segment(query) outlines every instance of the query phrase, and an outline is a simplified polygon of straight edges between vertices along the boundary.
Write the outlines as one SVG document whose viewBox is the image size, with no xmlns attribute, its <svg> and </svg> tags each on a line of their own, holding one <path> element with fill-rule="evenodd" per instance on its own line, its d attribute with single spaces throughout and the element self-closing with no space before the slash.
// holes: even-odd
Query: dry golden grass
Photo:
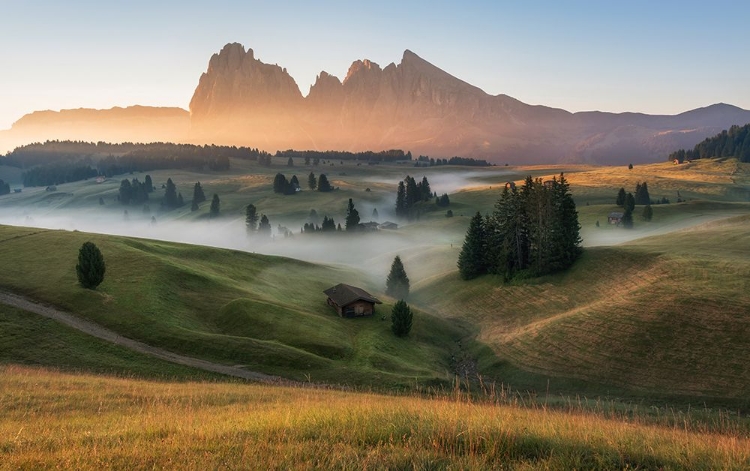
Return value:
<svg viewBox="0 0 750 471">
<path fill-rule="evenodd" d="M 0 369 L 3 378 L 0 398 L 0 468 L 7 469 L 163 469 L 508 469 L 746 469 L 750 464 L 750 438 L 728 424 L 719 432 L 709 433 L 682 427 L 649 425 L 636 416 L 617 420 L 593 413 L 552 411 L 548 409 L 473 403 L 460 396 L 438 399 L 381 396 L 372 394 L 238 384 L 187 383 L 173 384 L 66 374 L 10 366 Z"/>
</svg>

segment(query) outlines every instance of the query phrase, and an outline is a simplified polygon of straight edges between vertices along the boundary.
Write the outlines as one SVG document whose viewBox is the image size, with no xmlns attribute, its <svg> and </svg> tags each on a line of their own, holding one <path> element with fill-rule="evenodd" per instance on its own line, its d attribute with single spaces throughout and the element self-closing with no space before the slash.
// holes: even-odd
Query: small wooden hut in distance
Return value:
<svg viewBox="0 0 750 471">
<path fill-rule="evenodd" d="M 327 303 L 336 309 L 337 313 L 342 317 L 357 317 L 373 315 L 375 310 L 375 304 L 382 304 L 381 301 L 360 288 L 341 283 L 323 292 L 328 296 Z"/>
</svg>

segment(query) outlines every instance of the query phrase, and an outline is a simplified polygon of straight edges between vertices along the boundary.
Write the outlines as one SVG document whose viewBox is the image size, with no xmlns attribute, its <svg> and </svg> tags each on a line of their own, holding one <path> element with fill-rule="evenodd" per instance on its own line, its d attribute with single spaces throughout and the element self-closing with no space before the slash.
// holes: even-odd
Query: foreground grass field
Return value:
<svg viewBox="0 0 750 471">
<path fill-rule="evenodd" d="M 667 426 L 635 416 L 610 417 L 600 414 L 503 405 L 473 403 L 460 395 L 438 399 L 378 396 L 373 394 L 233 384 L 161 383 L 66 374 L 16 367 L 0 367 L 3 379 L 0 400 L 0 468 L 7 469 L 155 469 L 505 469 L 746 469 L 750 464 L 750 438 L 746 430 L 729 421 L 711 432 L 684 424 Z"/>
</svg>

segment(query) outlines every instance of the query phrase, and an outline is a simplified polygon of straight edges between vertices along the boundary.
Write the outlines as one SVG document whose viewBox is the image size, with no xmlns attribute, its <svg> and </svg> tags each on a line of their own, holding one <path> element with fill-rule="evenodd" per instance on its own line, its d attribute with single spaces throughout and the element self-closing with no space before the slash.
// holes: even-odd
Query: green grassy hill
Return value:
<svg viewBox="0 0 750 471">
<path fill-rule="evenodd" d="M 664 395 L 745 400 L 750 394 L 750 243 L 750 216 L 741 216 L 664 235 L 644 238 L 624 246 L 587 249 L 583 257 L 567 273 L 505 285 L 491 275 L 469 282 L 459 280 L 457 274 L 450 274 L 415 292 L 414 300 L 420 306 L 442 316 L 466 319 L 480 329 L 478 339 L 489 345 L 500 360 L 486 369 L 518 386 L 525 384 L 538 389 L 581 391 L 603 394 L 627 391 L 634 394 L 660 396 Z"/>
<path fill-rule="evenodd" d="M 258 255 L 226 250 L 101 235 L 0 226 L 0 258 L 4 262 L 0 277 L 0 288 L 25 295 L 93 321 L 126 336 L 179 353 L 299 380 L 358 385 L 401 386 L 416 383 L 450 382 L 452 378 L 451 357 L 457 341 L 465 337 L 468 331 L 423 312 L 416 313 L 413 332 L 408 340 L 395 338 L 390 330 L 390 303 L 386 297 L 374 317 L 363 319 L 341 319 L 327 304 L 323 290 L 340 282 L 359 283 L 374 294 L 382 296 L 378 285 L 369 284 L 358 274 L 346 269 L 317 265 L 284 258 Z M 87 240 L 93 241 L 103 252 L 108 268 L 104 283 L 94 292 L 77 286 L 74 269 L 79 246 Z"/>
</svg>

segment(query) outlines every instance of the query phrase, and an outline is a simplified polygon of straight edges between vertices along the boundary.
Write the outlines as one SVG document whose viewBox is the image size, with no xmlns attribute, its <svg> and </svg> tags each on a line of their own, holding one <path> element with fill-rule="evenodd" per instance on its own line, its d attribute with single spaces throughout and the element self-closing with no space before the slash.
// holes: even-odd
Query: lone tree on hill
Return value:
<svg viewBox="0 0 750 471">
<path fill-rule="evenodd" d="M 320 174 L 317 185 L 318 187 L 318 191 L 323 192 L 329 192 L 333 189 L 330 184 L 325 174 Z"/>
<path fill-rule="evenodd" d="M 412 327 L 413 315 L 410 308 L 406 302 L 400 299 L 393 307 L 391 317 L 392 324 L 391 326 L 392 330 L 396 336 L 401 337 L 408 335 Z"/>
<path fill-rule="evenodd" d="M 196 205 L 207 200 L 203 190 L 201 185 L 200 182 L 196 182 L 194 186 L 194 191 L 192 200 Z"/>
<path fill-rule="evenodd" d="M 472 218 L 467 233 L 461 252 L 458 259 L 458 266 L 461 278 L 465 280 L 473 279 L 487 271 L 486 253 L 485 242 L 486 239 L 484 219 L 478 211 Z"/>
<path fill-rule="evenodd" d="M 163 204 L 169 208 L 174 208 L 178 206 L 178 199 L 176 186 L 170 178 L 169 178 L 166 185 L 165 196 L 164 194 Z"/>
<path fill-rule="evenodd" d="M 257 213 L 257 209 L 253 204 L 249 204 L 246 208 L 246 226 L 248 233 L 254 232 L 256 230 L 258 218 Z"/>
<path fill-rule="evenodd" d="M 308 185 L 309 189 L 313 191 L 316 190 L 317 186 L 317 180 L 314 173 L 310 172 L 308 176 Z"/>
<path fill-rule="evenodd" d="M 268 237 L 270 237 L 272 230 L 269 219 L 264 215 L 262 215 L 260 221 L 259 225 L 257 230 L 259 234 Z"/>
<path fill-rule="evenodd" d="M 289 167 L 293 167 L 294 165 L 294 161 L 292 157 L 291 156 L 288 158 L 287 165 Z"/>
<path fill-rule="evenodd" d="M 360 219 L 358 211 L 354 207 L 353 201 L 350 197 L 348 203 L 345 224 L 345 230 L 350 232 L 358 230 L 359 226 Z"/>
<path fill-rule="evenodd" d="M 216 217 L 219 215 L 220 211 L 220 199 L 218 195 L 219 194 L 214 194 L 212 200 L 210 210 L 210 217 Z"/>
<path fill-rule="evenodd" d="M 389 275 L 388 274 L 386 285 L 386 293 L 391 296 L 397 299 L 406 299 L 409 293 L 410 283 L 402 262 L 400 256 L 396 256 L 392 264 Z"/>
<path fill-rule="evenodd" d="M 97 246 L 91 242 L 86 242 L 80 247 L 76 269 L 77 277 L 79 282 L 84 288 L 91 289 L 95 289 L 103 280 L 106 269 L 103 257 Z"/>
</svg>

